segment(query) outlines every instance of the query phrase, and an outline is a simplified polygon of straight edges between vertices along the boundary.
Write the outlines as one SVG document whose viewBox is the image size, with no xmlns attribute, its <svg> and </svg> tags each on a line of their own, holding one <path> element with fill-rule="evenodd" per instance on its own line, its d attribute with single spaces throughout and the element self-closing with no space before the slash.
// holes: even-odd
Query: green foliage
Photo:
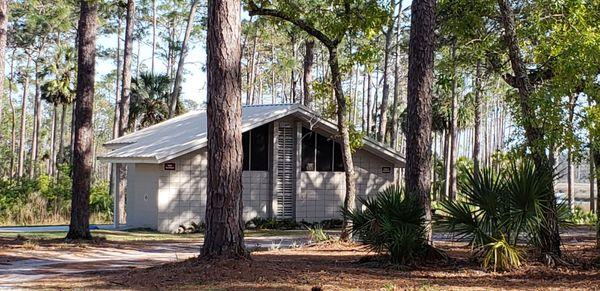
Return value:
<svg viewBox="0 0 600 291">
<path fill-rule="evenodd" d="M 494 272 L 499 271 L 508 271 L 512 269 L 520 267 L 522 258 L 521 254 L 517 247 L 512 245 L 503 237 L 501 239 L 491 242 L 487 244 L 483 247 L 481 251 L 483 255 L 483 267 L 487 269 L 491 267 Z"/>
<path fill-rule="evenodd" d="M 567 217 L 568 221 L 574 224 L 581 225 L 594 225 L 599 222 L 598 221 L 598 217 L 597 215 L 593 213 L 588 211 L 584 211 L 581 207 L 575 207 L 573 213 L 569 213 L 568 219 Z"/>
<path fill-rule="evenodd" d="M 58 180 L 46 175 L 41 175 L 36 179 L 31 180 L 26 178 L 18 179 L 0 179 L 0 224 L 7 225 L 23 225 L 44 224 L 67 223 L 70 215 L 71 191 L 72 182 L 69 175 L 70 167 L 62 163 L 59 167 L 60 174 Z M 112 220 L 112 199 L 108 192 L 108 182 L 99 182 L 91 186 L 90 205 L 90 211 L 95 221 L 106 222 Z"/>
<path fill-rule="evenodd" d="M 538 246 L 543 242 L 540 234 L 547 223 L 546 216 L 544 215 L 553 183 L 551 175 L 540 174 L 531 161 L 525 159 L 520 161 L 513 161 L 508 169 L 500 172 L 490 168 L 484 168 L 478 173 L 468 172 L 466 178 L 458 182 L 460 200 L 441 202 L 442 215 L 438 218 L 442 226 L 454 233 L 461 239 L 465 239 L 476 249 L 485 254 L 500 251 L 509 256 L 508 260 L 514 263 L 513 256 L 504 244 L 514 247 L 524 238 L 527 243 Z M 504 264 L 499 261 L 493 264 Z"/>
<path fill-rule="evenodd" d="M 309 237 L 311 241 L 313 241 L 317 243 L 331 240 L 331 238 L 328 234 L 324 232 L 324 228 L 321 225 L 317 224 L 315 226 L 311 227 L 307 227 L 309 233 Z"/>
<path fill-rule="evenodd" d="M 358 199 L 365 209 L 359 208 L 355 210 L 342 210 L 344 214 L 353 222 L 352 231 L 371 251 L 382 254 L 387 254 L 391 262 L 395 264 L 404 264 L 411 263 L 425 255 L 427 251 L 427 243 L 425 237 L 427 224 L 424 215 L 424 209 L 416 197 L 412 195 L 407 195 L 402 188 L 391 187 L 374 196 L 365 198 L 361 197 Z"/>
<path fill-rule="evenodd" d="M 130 119 L 130 126 L 134 126 L 136 122 L 142 127 L 147 127 L 158 123 L 164 121 L 168 118 L 169 106 L 172 80 L 166 74 L 158 75 L 153 75 L 149 73 L 142 73 L 140 76 L 132 80 L 131 100 Z M 176 107 L 176 115 L 183 113 L 184 109 L 180 100 Z"/>
<path fill-rule="evenodd" d="M 246 222 L 246 229 L 256 229 L 260 230 L 267 229 L 280 229 L 282 230 L 297 229 L 301 227 L 301 224 L 292 219 L 286 219 L 278 220 L 274 218 L 268 218 L 256 217 Z"/>
</svg>

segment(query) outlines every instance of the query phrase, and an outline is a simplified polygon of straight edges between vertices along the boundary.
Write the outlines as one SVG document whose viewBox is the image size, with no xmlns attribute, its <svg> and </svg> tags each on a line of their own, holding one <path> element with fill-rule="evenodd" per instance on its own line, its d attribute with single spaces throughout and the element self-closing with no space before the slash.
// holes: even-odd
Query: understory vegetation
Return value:
<svg viewBox="0 0 600 291">
<path fill-rule="evenodd" d="M 438 222 L 447 230 L 453 233 L 457 239 L 467 241 L 472 248 L 474 257 L 482 260 L 483 268 L 497 270 L 508 270 L 521 266 L 522 253 L 526 245 L 538 250 L 544 239 L 541 235 L 543 228 L 548 226 L 548 222 L 545 213 L 549 204 L 555 202 L 547 200 L 553 195 L 553 181 L 551 175 L 540 175 L 531 161 L 525 159 L 520 161 L 514 161 L 505 171 L 487 167 L 477 172 L 471 171 L 466 171 L 466 178 L 458 181 L 459 196 L 457 200 L 448 200 L 440 202 L 440 209 L 442 213 L 438 216 Z M 560 204 L 554 208 L 562 226 L 568 226 L 571 222 L 571 214 L 565 205 Z"/>
<path fill-rule="evenodd" d="M 34 225 L 57 224 L 65 224 L 69 222 L 71 198 L 72 193 L 71 188 L 72 182 L 69 174 L 70 168 L 62 165 L 57 180 L 47 175 L 41 175 L 34 179 L 23 178 L 17 179 L 8 179 L 0 178 L 0 225 Z M 106 223 L 112 221 L 113 211 L 113 202 L 109 192 L 108 182 L 100 181 L 93 184 L 90 196 L 91 223 Z"/>
<path fill-rule="evenodd" d="M 343 211 L 345 215 L 353 222 L 352 233 L 373 252 L 387 255 L 393 264 L 407 264 L 425 256 L 429 248 L 426 236 L 427 223 L 424 217 L 425 210 L 422 205 L 414 195 L 407 195 L 402 188 L 391 187 L 373 196 L 359 197 L 359 202 L 364 207 L 351 211 Z"/>
</svg>

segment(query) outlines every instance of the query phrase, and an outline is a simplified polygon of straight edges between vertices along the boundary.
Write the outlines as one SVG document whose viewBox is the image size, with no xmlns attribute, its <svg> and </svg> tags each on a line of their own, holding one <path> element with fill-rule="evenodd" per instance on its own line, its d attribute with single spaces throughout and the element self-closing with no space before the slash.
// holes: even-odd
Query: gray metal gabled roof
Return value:
<svg viewBox="0 0 600 291">
<path fill-rule="evenodd" d="M 104 144 L 105 147 L 113 150 L 99 156 L 98 160 L 117 163 L 161 163 L 183 155 L 204 147 L 207 142 L 207 120 L 206 111 L 200 110 L 185 114 L 110 141 Z M 298 104 L 277 104 L 275 105 L 259 105 L 243 106 L 242 113 L 242 131 L 244 132 L 284 117 L 289 115 L 293 115 L 310 123 L 314 127 L 334 134 L 338 129 L 333 122 L 322 118 L 308 108 Z M 364 138 L 363 143 L 363 149 L 383 158 L 389 159 L 398 165 L 404 165 L 404 158 L 394 150 L 369 138 Z"/>
</svg>

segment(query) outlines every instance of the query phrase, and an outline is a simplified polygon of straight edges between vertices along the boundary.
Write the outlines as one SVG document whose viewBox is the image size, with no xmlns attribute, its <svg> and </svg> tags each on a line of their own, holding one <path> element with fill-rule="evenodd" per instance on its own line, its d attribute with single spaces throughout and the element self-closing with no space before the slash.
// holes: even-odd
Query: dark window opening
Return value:
<svg viewBox="0 0 600 291">
<path fill-rule="evenodd" d="M 342 152 L 342 148 L 340 144 L 336 142 L 334 142 L 334 171 L 337 172 L 343 172 L 345 169 L 344 165 Z"/>
<path fill-rule="evenodd" d="M 324 136 L 313 132 L 306 128 L 303 128 L 302 133 L 302 156 L 301 171 L 320 171 L 327 172 L 336 171 L 335 172 L 344 171 L 344 165 L 342 157 L 341 145 L 338 143 Z"/>
<path fill-rule="evenodd" d="M 249 169 L 249 161 L 250 163 L 249 157 L 249 153 L 250 137 L 249 139 L 250 132 L 245 132 L 242 134 L 243 152 L 243 170 L 246 171 Z"/>
<path fill-rule="evenodd" d="M 250 170 L 253 171 L 267 171 L 269 167 L 269 126 L 267 124 L 243 133 L 242 137 L 243 147 L 243 170 L 246 171 Z"/>
<path fill-rule="evenodd" d="M 269 135 L 269 125 L 263 125 L 263 126 L 256 128 L 251 131 L 251 140 L 250 155 L 251 159 L 250 170 L 255 171 L 268 171 Z"/>
<path fill-rule="evenodd" d="M 303 127 L 302 132 L 302 148 L 301 159 L 302 157 L 301 170 L 304 171 L 315 171 L 315 137 L 313 133 L 308 129 Z"/>
<path fill-rule="evenodd" d="M 332 171 L 333 151 L 333 142 L 327 138 L 321 135 L 317 134 L 317 141 L 316 146 L 317 150 L 316 159 L 316 167 L 317 171 Z"/>
</svg>

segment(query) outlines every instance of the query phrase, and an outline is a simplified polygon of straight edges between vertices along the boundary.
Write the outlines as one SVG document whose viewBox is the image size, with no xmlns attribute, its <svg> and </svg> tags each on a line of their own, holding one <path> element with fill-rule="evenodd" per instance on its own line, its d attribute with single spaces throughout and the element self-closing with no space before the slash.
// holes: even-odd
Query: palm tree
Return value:
<svg viewBox="0 0 600 291">
<path fill-rule="evenodd" d="M 143 73 L 138 77 L 132 80 L 131 100 L 129 116 L 129 126 L 135 129 L 147 127 L 165 120 L 169 118 L 169 103 L 171 91 L 172 81 L 166 74 L 154 75 L 150 73 Z M 183 107 L 179 100 L 175 111 L 177 115 L 182 113 Z"/>
</svg>

